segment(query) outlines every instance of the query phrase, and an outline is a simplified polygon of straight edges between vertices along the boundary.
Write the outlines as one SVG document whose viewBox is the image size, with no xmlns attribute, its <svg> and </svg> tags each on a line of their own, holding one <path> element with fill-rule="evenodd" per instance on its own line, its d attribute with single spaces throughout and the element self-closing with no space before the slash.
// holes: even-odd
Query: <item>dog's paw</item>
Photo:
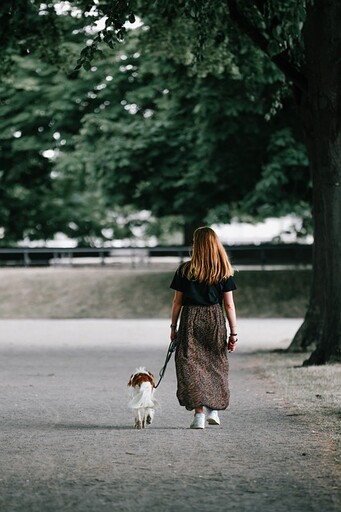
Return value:
<svg viewBox="0 0 341 512">
<path fill-rule="evenodd" d="M 138 429 L 142 429 L 142 422 L 140 420 L 136 420 L 135 423 L 135 428 Z"/>
<path fill-rule="evenodd" d="M 154 417 L 155 412 L 154 409 L 150 408 L 148 408 L 146 415 L 146 421 L 149 426 L 152 422 Z"/>
</svg>

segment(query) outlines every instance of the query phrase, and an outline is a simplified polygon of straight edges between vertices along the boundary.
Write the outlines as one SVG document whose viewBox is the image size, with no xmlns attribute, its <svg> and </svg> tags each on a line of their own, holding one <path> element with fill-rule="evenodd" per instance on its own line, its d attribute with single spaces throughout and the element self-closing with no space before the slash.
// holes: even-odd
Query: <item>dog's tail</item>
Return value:
<svg viewBox="0 0 341 512">
<path fill-rule="evenodd" d="M 153 387 L 150 382 L 143 382 L 140 387 L 136 394 L 131 400 L 128 404 L 128 407 L 132 409 L 137 409 L 142 407 L 147 408 L 154 408 L 157 404 L 156 400 L 154 400 L 153 395 Z"/>
</svg>

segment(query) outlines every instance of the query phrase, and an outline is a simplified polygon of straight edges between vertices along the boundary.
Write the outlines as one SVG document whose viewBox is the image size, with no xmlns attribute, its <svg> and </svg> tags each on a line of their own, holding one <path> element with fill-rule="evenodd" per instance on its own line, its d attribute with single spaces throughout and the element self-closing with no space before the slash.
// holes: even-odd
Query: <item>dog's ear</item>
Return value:
<svg viewBox="0 0 341 512">
<path fill-rule="evenodd" d="M 129 386 L 133 386 L 132 385 L 133 374 L 132 374 L 127 385 Z"/>
<path fill-rule="evenodd" d="M 155 379 L 154 374 L 150 371 L 148 369 L 148 374 L 150 378 L 150 381 L 153 387 L 155 387 Z"/>
</svg>

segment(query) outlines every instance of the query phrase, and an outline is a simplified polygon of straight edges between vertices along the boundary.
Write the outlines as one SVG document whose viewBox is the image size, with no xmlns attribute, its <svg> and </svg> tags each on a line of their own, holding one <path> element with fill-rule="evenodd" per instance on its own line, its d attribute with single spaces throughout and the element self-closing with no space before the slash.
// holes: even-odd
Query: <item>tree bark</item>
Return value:
<svg viewBox="0 0 341 512">
<path fill-rule="evenodd" d="M 317 0 L 308 4 L 307 17 L 304 29 L 304 39 L 306 54 L 305 74 L 308 82 L 307 92 L 300 95 L 299 110 L 305 134 L 313 183 L 313 211 L 314 233 L 313 269 L 313 281 L 309 307 L 303 324 L 294 339 L 288 350 L 307 350 L 313 346 L 317 346 L 304 365 L 323 364 L 341 360 L 341 59 L 341 32 L 340 28 L 341 4 L 338 0 Z"/>
</svg>

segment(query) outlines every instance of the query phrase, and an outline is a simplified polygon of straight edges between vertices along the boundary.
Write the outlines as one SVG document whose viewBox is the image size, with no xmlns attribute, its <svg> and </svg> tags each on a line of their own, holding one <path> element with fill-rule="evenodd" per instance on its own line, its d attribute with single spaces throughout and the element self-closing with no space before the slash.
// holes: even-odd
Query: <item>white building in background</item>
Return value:
<svg viewBox="0 0 341 512">
<path fill-rule="evenodd" d="M 309 236 L 299 240 L 298 241 L 295 230 L 299 231 L 301 224 L 301 219 L 289 215 L 281 218 L 269 218 L 263 222 L 252 224 L 233 221 L 229 224 L 215 224 L 211 226 L 215 231 L 224 245 L 237 245 L 258 244 L 270 242 L 293 243 L 299 241 L 303 243 L 313 243 L 313 237 Z M 112 242 L 106 242 L 104 246 L 109 247 L 142 247 L 146 246 L 153 247 L 159 244 L 155 237 L 145 238 L 142 227 L 135 227 L 136 239 L 113 240 Z M 77 247 L 77 241 L 69 238 L 62 233 L 57 233 L 53 240 L 43 241 L 35 241 L 23 240 L 18 246 L 39 247 L 72 248 Z M 103 241 L 99 240 L 97 246 L 101 248 Z"/>
<path fill-rule="evenodd" d="M 217 224 L 212 226 L 221 240 L 223 244 L 229 245 L 252 244 L 259 244 L 269 242 L 293 243 L 298 241 L 296 233 L 301 228 L 301 218 L 289 215 L 281 218 L 269 218 L 263 222 L 255 224 L 232 222 L 229 224 Z M 313 243 L 313 236 L 307 236 L 301 242 L 308 243 Z"/>
</svg>

